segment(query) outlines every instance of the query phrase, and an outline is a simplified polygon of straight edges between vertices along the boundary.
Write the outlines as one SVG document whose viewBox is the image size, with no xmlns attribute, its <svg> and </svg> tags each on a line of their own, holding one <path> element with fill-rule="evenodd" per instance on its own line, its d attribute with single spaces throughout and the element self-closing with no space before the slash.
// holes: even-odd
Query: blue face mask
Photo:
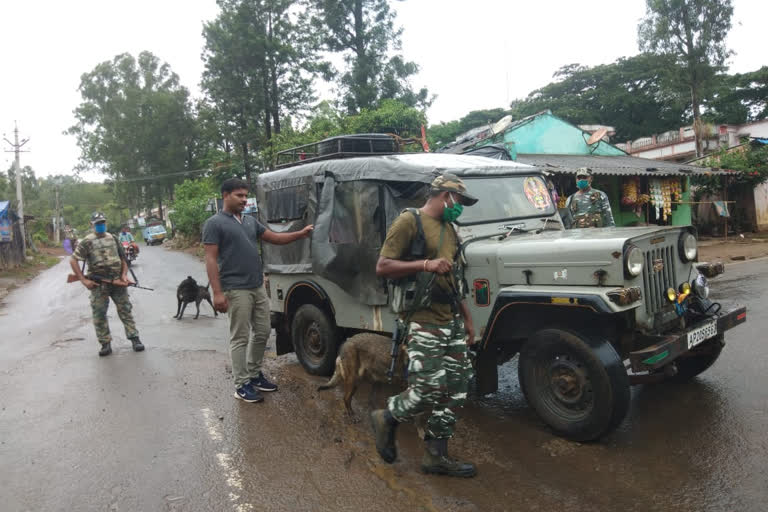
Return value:
<svg viewBox="0 0 768 512">
<path fill-rule="evenodd" d="M 107 229 L 106 223 L 105 222 L 101 222 L 94 225 L 94 231 L 99 234 L 106 233 Z"/>
<path fill-rule="evenodd" d="M 577 180 L 576 184 L 579 189 L 581 190 L 585 189 L 589 187 L 589 181 L 586 179 L 580 179 L 582 180 Z"/>
</svg>

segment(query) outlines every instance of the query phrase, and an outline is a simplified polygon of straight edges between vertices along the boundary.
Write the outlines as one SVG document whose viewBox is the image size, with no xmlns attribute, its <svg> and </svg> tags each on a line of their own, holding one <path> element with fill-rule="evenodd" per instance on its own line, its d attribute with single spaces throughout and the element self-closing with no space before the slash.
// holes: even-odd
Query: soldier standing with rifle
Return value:
<svg viewBox="0 0 768 512">
<path fill-rule="evenodd" d="M 90 216 L 94 232 L 85 237 L 78 245 L 70 261 L 71 267 L 79 281 L 91 291 L 90 301 L 97 338 L 101 346 L 99 356 L 106 356 L 112 353 L 110 332 L 107 317 L 107 312 L 110 298 L 114 301 L 119 316 L 124 325 L 126 336 L 131 342 L 134 351 L 143 351 L 145 347 L 140 340 L 132 314 L 132 308 L 126 287 L 135 284 L 128 277 L 128 269 L 122 248 L 115 237 L 106 231 L 106 216 L 100 212 L 95 212 Z M 88 263 L 88 274 L 84 275 L 78 262 Z"/>
<path fill-rule="evenodd" d="M 408 374 L 409 388 L 402 393 L 389 398 L 387 408 L 373 411 L 371 415 L 378 452 L 385 462 L 392 463 L 396 459 L 395 430 L 400 422 L 411 420 L 423 411 L 429 415 L 425 431 L 426 450 L 420 468 L 426 473 L 473 478 L 476 474 L 475 465 L 450 458 L 447 452 L 447 441 L 453 435 L 456 418 L 455 410 L 464 404 L 472 371 L 467 345 L 474 344 L 474 328 L 470 314 L 461 294 L 457 268 L 459 240 L 453 224 L 463 210 L 463 205 L 471 206 L 478 200 L 468 194 L 465 184 L 455 175 L 447 173 L 433 180 L 427 202 L 420 210 L 408 209 L 395 220 L 388 231 L 376 268 L 377 275 L 393 281 L 393 308 L 399 313 L 398 338 L 406 342 L 409 359 Z"/>
</svg>

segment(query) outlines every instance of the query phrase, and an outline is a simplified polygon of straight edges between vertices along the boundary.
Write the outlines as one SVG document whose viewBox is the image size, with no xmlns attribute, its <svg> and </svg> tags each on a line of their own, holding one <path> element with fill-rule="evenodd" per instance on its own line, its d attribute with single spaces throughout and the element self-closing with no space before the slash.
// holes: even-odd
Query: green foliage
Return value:
<svg viewBox="0 0 768 512">
<path fill-rule="evenodd" d="M 740 74 L 718 76 L 711 99 L 706 102 L 707 112 L 702 116 L 707 122 L 736 124 L 759 120 L 768 117 L 768 66 L 764 66 L 756 71 Z"/>
<path fill-rule="evenodd" d="M 202 178 L 200 179 L 189 179 L 176 185 L 171 218 L 177 231 L 186 236 L 197 238 L 201 236 L 203 224 L 212 213 L 204 210 L 210 198 L 218 196 L 212 178 Z"/>
<path fill-rule="evenodd" d="M 419 68 L 416 63 L 405 60 L 402 55 L 392 53 L 401 51 L 401 39 L 402 29 L 394 26 L 395 15 L 387 0 L 310 0 L 316 10 L 313 19 L 314 30 L 322 37 L 328 51 L 344 55 L 345 67 L 338 81 L 342 103 L 348 113 L 356 113 L 376 108 L 382 99 L 396 99 L 412 107 L 427 108 L 433 100 L 425 87 L 415 92 L 408 82 L 409 78 L 418 72 Z"/>
<path fill-rule="evenodd" d="M 629 140 L 676 128 L 686 120 L 686 102 L 679 98 L 667 72 L 673 61 L 667 55 L 641 54 L 634 57 L 622 58 L 611 64 L 588 67 L 575 64 L 564 66 L 555 73 L 555 81 L 530 93 L 527 98 L 512 103 L 512 115 L 518 119 L 549 109 L 556 115 L 574 124 L 601 124 L 613 126 L 616 130 L 615 140 Z"/>
<path fill-rule="evenodd" d="M 273 145 L 261 152 L 261 157 L 265 163 L 265 167 L 270 167 L 275 161 L 277 152 L 299 146 L 319 141 L 329 137 L 346 134 L 365 133 L 393 133 L 405 138 L 420 135 L 421 126 L 427 122 L 423 112 L 396 100 L 386 99 L 381 101 L 379 108 L 362 110 L 358 115 L 345 115 L 335 110 L 328 102 L 323 102 L 314 108 L 304 129 L 295 131 L 291 126 L 273 138 Z"/>
<path fill-rule="evenodd" d="M 25 203 L 25 214 L 29 214 L 28 203 L 40 197 L 40 187 L 34 171 L 30 166 L 24 166 L 21 171 L 22 193 Z M 9 199 L 15 203 L 17 199 L 16 194 L 16 174 L 13 164 L 5 174 L 0 172 L 0 199 Z"/>
<path fill-rule="evenodd" d="M 154 198 L 159 204 L 179 178 L 165 175 L 190 169 L 189 152 L 193 134 L 193 126 L 188 99 L 189 93 L 179 82 L 178 76 L 170 70 L 170 66 L 148 52 L 142 52 L 137 59 L 127 53 L 116 56 L 113 60 L 100 63 L 92 71 L 82 75 L 79 89 L 83 102 L 73 111 L 78 122 L 67 131 L 76 137 L 81 150 L 80 169 L 97 168 L 115 181 L 114 190 L 117 197 L 138 209 L 151 204 Z"/>
<path fill-rule="evenodd" d="M 284 120 L 289 114 L 304 111 L 313 99 L 313 78 L 326 67 L 318 55 L 319 45 L 297 0 L 217 0 L 221 11 L 218 17 L 204 26 L 205 46 L 203 57 L 205 68 L 202 85 L 209 99 L 205 112 L 207 125 L 201 126 L 218 141 L 224 141 L 227 152 L 234 150 L 248 178 L 256 167 L 252 153 L 270 145 L 273 137 L 282 131 Z"/>
<path fill-rule="evenodd" d="M 727 182 L 729 189 L 737 187 L 755 188 L 758 184 L 765 183 L 768 179 L 768 146 L 755 143 L 723 150 L 710 156 L 696 163 L 702 166 L 720 168 L 738 172 L 727 175 Z M 711 194 L 722 190 L 725 183 L 722 175 L 711 175 L 709 176 L 699 176 L 692 178 L 692 182 L 699 187 L 699 196 L 703 193 Z"/>
<path fill-rule="evenodd" d="M 426 118 L 423 112 L 400 101 L 389 99 L 382 99 L 379 104 L 378 108 L 363 108 L 358 115 L 350 116 L 346 121 L 346 128 L 349 133 L 393 133 L 404 137 L 420 135 L 421 126 L 426 124 Z"/>
<path fill-rule="evenodd" d="M 638 28 L 639 45 L 641 50 L 668 56 L 674 60 L 674 65 L 669 70 L 680 86 L 679 96 L 690 99 L 695 127 L 700 125 L 700 105 L 711 90 L 718 72 L 723 70 L 726 59 L 733 53 L 727 49 L 725 40 L 730 29 L 733 9 L 731 0 L 646 0 L 646 13 Z M 697 155 L 701 154 L 700 134 L 697 129 L 696 136 Z"/>
</svg>

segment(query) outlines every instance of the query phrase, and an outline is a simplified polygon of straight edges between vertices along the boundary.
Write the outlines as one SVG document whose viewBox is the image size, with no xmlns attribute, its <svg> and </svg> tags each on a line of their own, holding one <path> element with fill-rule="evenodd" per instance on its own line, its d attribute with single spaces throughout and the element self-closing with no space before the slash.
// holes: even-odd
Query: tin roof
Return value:
<svg viewBox="0 0 768 512">
<path fill-rule="evenodd" d="M 543 170 L 559 173 L 575 174 L 577 169 L 583 167 L 590 168 L 594 174 L 635 176 L 636 175 L 659 176 L 692 175 L 729 174 L 726 171 L 671 162 L 628 156 L 557 155 L 540 154 L 517 154 L 517 162 L 536 166 Z"/>
</svg>

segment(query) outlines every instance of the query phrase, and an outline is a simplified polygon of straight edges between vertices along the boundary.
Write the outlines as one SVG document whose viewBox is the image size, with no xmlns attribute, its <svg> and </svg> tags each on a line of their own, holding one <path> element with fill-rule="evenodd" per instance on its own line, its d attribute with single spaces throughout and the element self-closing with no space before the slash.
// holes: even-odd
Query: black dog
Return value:
<svg viewBox="0 0 768 512">
<path fill-rule="evenodd" d="M 216 317 L 217 313 L 212 303 L 209 290 L 209 285 L 203 286 L 199 286 L 195 280 L 190 275 L 186 279 L 181 282 L 177 289 L 177 297 L 178 303 L 177 314 L 173 317 L 180 321 L 188 303 L 195 302 L 197 311 L 194 319 L 199 318 L 199 305 L 204 299 L 209 303 L 214 311 Z"/>
</svg>

